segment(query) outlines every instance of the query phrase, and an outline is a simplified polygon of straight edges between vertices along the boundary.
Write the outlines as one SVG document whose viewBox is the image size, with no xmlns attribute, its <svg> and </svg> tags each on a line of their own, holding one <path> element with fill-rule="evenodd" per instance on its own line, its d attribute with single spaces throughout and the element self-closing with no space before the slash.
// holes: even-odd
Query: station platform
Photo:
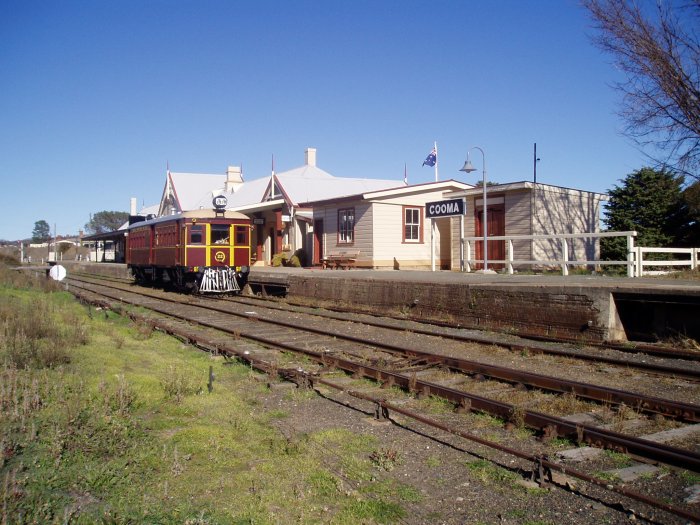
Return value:
<svg viewBox="0 0 700 525">
<path fill-rule="evenodd" d="M 385 270 L 329 270 L 281 267 L 253 267 L 248 283 L 255 293 L 283 294 L 291 299 L 302 299 L 323 306 L 339 304 L 378 314 L 400 315 L 473 328 L 501 331 L 526 336 L 559 337 L 584 341 L 655 341 L 678 337 L 700 341 L 700 281 L 653 278 L 612 278 L 595 275 L 587 276 L 483 274 L 445 271 Z"/>
<path fill-rule="evenodd" d="M 700 341 L 700 281 L 652 277 L 640 278 L 588 276 L 480 274 L 447 271 L 391 270 L 328 270 L 305 268 L 254 266 L 251 270 L 247 290 L 255 294 L 283 296 L 312 305 L 324 306 L 339 305 L 365 312 L 442 322 L 467 328 L 485 329 L 527 336 L 558 337 L 583 341 L 651 341 L 684 338 Z M 80 271 L 123 277 L 131 276 L 123 263 L 62 263 L 70 271 Z"/>
</svg>

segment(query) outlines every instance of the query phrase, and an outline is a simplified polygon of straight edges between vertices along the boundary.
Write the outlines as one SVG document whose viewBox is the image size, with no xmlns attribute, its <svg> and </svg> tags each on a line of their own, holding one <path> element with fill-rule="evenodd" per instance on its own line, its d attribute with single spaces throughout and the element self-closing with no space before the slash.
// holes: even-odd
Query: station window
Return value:
<svg viewBox="0 0 700 525">
<path fill-rule="evenodd" d="M 189 244 L 202 244 L 203 237 L 202 232 L 203 228 L 202 225 L 191 225 L 189 232 Z"/>
<path fill-rule="evenodd" d="M 419 207 L 404 207 L 403 242 L 416 243 L 422 242 L 422 209 Z"/>
<path fill-rule="evenodd" d="M 354 243 L 354 227 L 355 223 L 354 218 L 354 208 L 347 209 L 342 209 L 338 210 L 338 243 Z"/>
<path fill-rule="evenodd" d="M 229 225 L 211 224 L 211 244 L 229 244 Z"/>
</svg>

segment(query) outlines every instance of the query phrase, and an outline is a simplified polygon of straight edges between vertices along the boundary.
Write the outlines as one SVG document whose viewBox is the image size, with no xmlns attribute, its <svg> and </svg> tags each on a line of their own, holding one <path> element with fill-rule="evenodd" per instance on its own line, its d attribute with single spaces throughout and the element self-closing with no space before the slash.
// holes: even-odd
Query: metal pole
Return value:
<svg viewBox="0 0 700 525">
<path fill-rule="evenodd" d="M 464 213 L 460 217 L 460 271 L 463 272 L 465 271 L 465 259 L 464 246 L 465 242 L 464 237 Z M 466 201 L 463 208 L 466 210 Z"/>
<path fill-rule="evenodd" d="M 438 170 L 439 158 L 437 150 L 437 143 L 435 140 L 434 144 L 434 148 L 436 153 L 435 168 L 435 182 L 438 182 Z"/>
<path fill-rule="evenodd" d="M 537 157 L 537 148 L 536 143 L 534 143 L 533 162 L 533 181 L 536 185 L 537 181 L 537 161 L 539 160 Z"/>
<path fill-rule="evenodd" d="M 483 233 L 483 256 L 484 261 L 483 272 L 487 272 L 488 268 L 488 251 L 487 238 L 488 234 L 487 213 L 487 175 L 485 159 L 485 154 L 482 148 L 475 146 L 472 148 L 480 151 L 482 155 L 482 169 L 483 213 L 482 225 Z"/>
<path fill-rule="evenodd" d="M 484 272 L 488 271 L 488 249 L 487 238 L 488 234 L 487 211 L 487 180 L 486 175 L 485 156 L 482 150 L 483 164 L 483 223 L 484 245 L 483 249 L 484 257 Z"/>
<path fill-rule="evenodd" d="M 430 231 L 431 235 L 431 244 L 430 242 L 431 250 L 431 271 L 435 272 L 435 219 L 431 217 L 431 227 Z"/>
</svg>

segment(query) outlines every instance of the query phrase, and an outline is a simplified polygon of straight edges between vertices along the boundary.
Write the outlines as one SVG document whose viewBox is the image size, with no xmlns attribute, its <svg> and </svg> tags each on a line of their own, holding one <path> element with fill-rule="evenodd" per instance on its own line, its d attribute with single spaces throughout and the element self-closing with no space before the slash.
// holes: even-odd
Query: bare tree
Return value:
<svg viewBox="0 0 700 525">
<path fill-rule="evenodd" d="M 651 156 L 662 167 L 667 167 L 700 181 L 700 31 L 700 0 L 658 0 L 654 2 L 643 0 L 582 0 L 591 14 L 597 31 L 595 41 L 599 47 L 614 57 L 616 66 L 626 74 L 627 79 L 615 86 L 624 94 L 620 114 L 626 123 L 626 133 L 642 147 L 655 146 L 657 153 Z"/>
</svg>

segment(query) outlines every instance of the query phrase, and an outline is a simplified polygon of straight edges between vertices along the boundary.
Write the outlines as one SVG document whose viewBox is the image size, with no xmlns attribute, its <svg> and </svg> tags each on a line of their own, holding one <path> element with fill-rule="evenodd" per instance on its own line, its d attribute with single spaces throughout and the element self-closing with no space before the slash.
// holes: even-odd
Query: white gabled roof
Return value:
<svg viewBox="0 0 700 525">
<path fill-rule="evenodd" d="M 159 204 L 152 204 L 154 205 L 145 206 L 141 208 L 137 215 L 143 216 L 147 216 L 152 214 L 154 215 L 158 213 L 159 208 Z"/>
<path fill-rule="evenodd" d="M 270 181 L 270 177 L 266 177 L 245 182 L 233 193 L 222 193 L 228 199 L 227 209 L 236 209 L 258 203 L 263 201 L 265 193 Z"/>
<path fill-rule="evenodd" d="M 347 178 L 336 177 L 315 166 L 305 165 L 291 170 L 275 174 L 275 200 L 283 198 L 293 206 L 298 206 L 308 202 L 351 195 L 390 188 L 404 187 L 403 182 L 398 180 Z M 232 209 L 252 208 L 256 204 L 264 203 L 269 198 L 271 177 L 269 176 L 247 182 L 233 194 L 225 193 L 228 200 L 227 208 Z"/>
<path fill-rule="evenodd" d="M 399 180 L 348 178 L 335 177 L 324 171 L 314 166 L 305 166 L 275 175 L 284 192 L 294 206 L 304 203 L 374 191 L 402 186 L 405 184 Z"/>
<path fill-rule="evenodd" d="M 440 191 L 444 193 L 458 191 L 463 192 L 473 187 L 468 184 L 453 180 L 447 180 L 445 181 L 431 182 L 412 185 L 396 184 L 396 181 L 383 181 L 386 182 L 393 182 L 395 186 L 381 188 L 375 191 L 364 191 L 356 192 L 344 195 L 336 195 L 329 198 L 309 202 L 310 205 L 327 204 L 335 200 L 345 200 L 349 198 L 368 200 L 372 200 L 397 197 L 406 195 Z"/>
<path fill-rule="evenodd" d="M 433 192 L 441 190 L 445 192 L 449 191 L 468 190 L 474 186 L 452 179 L 443 181 L 437 181 L 411 185 L 363 194 L 362 197 L 367 200 L 388 197 L 394 197 L 402 195 L 421 193 L 428 191 Z"/>
<path fill-rule="evenodd" d="M 487 192 L 505 192 L 526 189 L 532 190 L 536 187 L 543 188 L 553 191 L 575 195 L 579 195 L 583 193 L 588 193 L 602 200 L 608 200 L 609 196 L 606 194 L 595 192 L 541 183 L 536 183 L 528 181 L 519 181 L 521 182 L 503 183 L 499 184 L 487 185 Z M 473 186 L 465 191 L 459 191 L 455 196 L 481 195 L 484 189 L 480 186 Z"/>
<path fill-rule="evenodd" d="M 205 174 L 183 173 L 169 172 L 170 181 L 181 210 L 184 211 L 198 209 L 201 207 L 208 208 L 212 208 L 212 202 L 213 195 L 212 190 L 223 189 L 226 181 L 226 175 L 220 174 Z"/>
<path fill-rule="evenodd" d="M 212 208 L 212 200 L 215 196 L 224 195 L 227 199 L 227 209 L 239 210 L 244 209 L 255 210 L 257 205 L 266 206 L 266 202 L 270 200 L 270 191 L 271 175 L 237 184 L 234 191 L 226 191 L 227 174 L 201 174 L 172 172 L 168 171 L 159 212 L 167 209 L 169 199 L 181 211 Z M 273 200 L 283 199 L 290 205 L 295 207 L 310 202 L 385 190 L 407 187 L 405 183 L 400 180 L 349 178 L 336 177 L 315 166 L 315 149 L 314 156 L 311 164 L 274 174 L 275 184 Z"/>
</svg>

